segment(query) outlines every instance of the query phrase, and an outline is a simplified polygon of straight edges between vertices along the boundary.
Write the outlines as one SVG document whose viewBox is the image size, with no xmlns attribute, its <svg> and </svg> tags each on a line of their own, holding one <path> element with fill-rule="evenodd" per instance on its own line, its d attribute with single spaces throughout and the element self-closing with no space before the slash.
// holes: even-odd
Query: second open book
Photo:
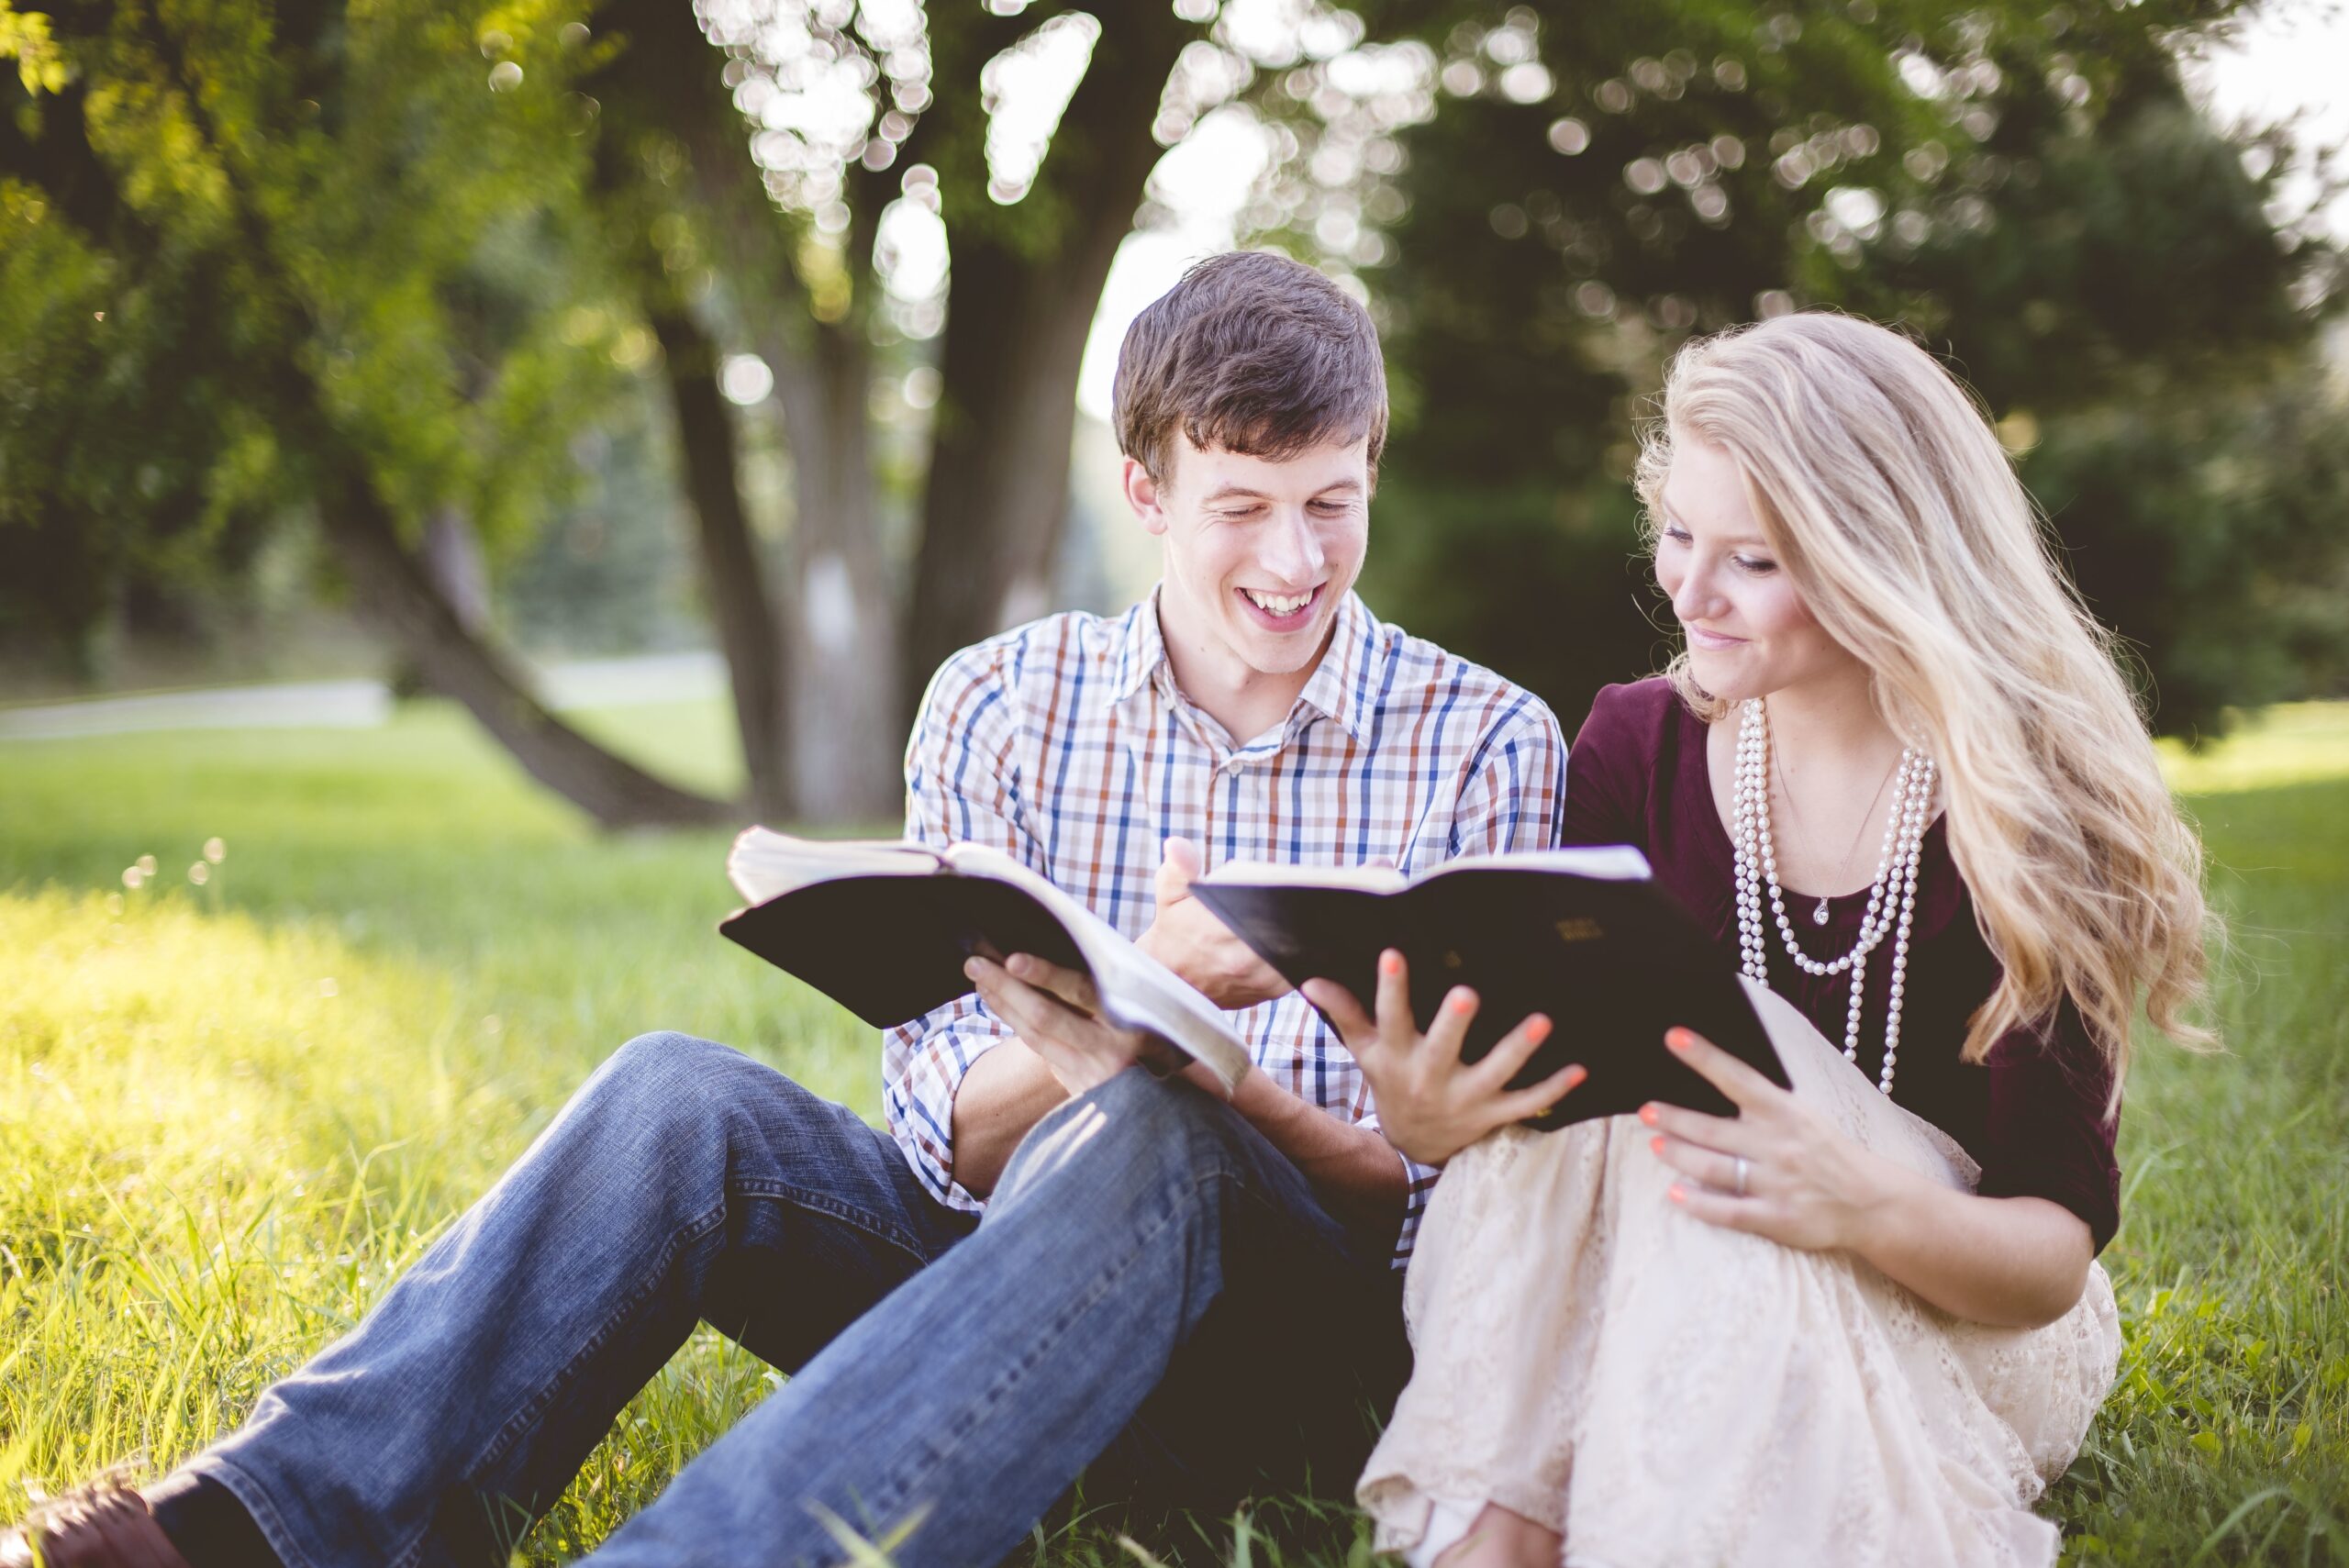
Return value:
<svg viewBox="0 0 2349 1568">
<path fill-rule="evenodd" d="M 1396 947 L 1409 962 L 1413 1006 L 1424 1029 L 1451 984 L 1468 984 L 1484 998 L 1463 1055 L 1473 1062 L 1529 1012 L 1545 1012 L 1558 1027 L 1517 1081 L 1531 1084 L 1572 1060 L 1585 1063 L 1590 1078 L 1536 1125 L 1549 1127 L 1631 1110 L 1653 1098 L 1722 1113 L 1729 1104 L 1661 1045 L 1665 1028 L 1690 1027 L 1783 1084 L 1787 1078 L 1725 953 L 1657 886 L 1636 850 L 1616 847 L 1462 859 L 1411 878 L 1386 869 L 1229 862 L 1194 884 L 1196 895 L 1287 981 L 1330 978 L 1371 1006 L 1379 952 Z M 1023 951 L 1088 973 L 1112 1022 L 1160 1035 L 1235 1085 L 1249 1067 L 1249 1053 L 1214 1004 L 1047 879 L 1002 851 L 964 842 L 941 850 L 899 841 L 807 840 L 753 828 L 736 840 L 728 872 L 749 904 L 720 925 L 726 936 L 813 985 L 877 1028 L 900 1025 L 970 992 L 962 966 L 974 951 L 1001 957 Z"/>
<path fill-rule="evenodd" d="M 1344 986 L 1370 1011 L 1376 990 L 1378 955 L 1391 947 L 1405 955 L 1415 1021 L 1425 1030 L 1452 986 L 1470 986 L 1481 1000 L 1461 1053 L 1474 1062 L 1528 1015 L 1543 1013 L 1556 1027 L 1511 1084 L 1535 1084 L 1573 1062 L 1588 1069 L 1584 1084 L 1531 1124 L 1544 1129 L 1634 1110 L 1653 1099 L 1722 1115 L 1734 1110 L 1727 1099 L 1662 1044 L 1668 1029 L 1688 1027 L 1784 1086 L 1788 1079 L 1725 951 L 1660 886 L 1637 849 L 1611 845 L 1456 859 L 1411 877 L 1379 866 L 1334 869 L 1230 862 L 1194 884 L 1194 894 L 1277 973 L 1294 984 L 1322 977 Z"/>
</svg>

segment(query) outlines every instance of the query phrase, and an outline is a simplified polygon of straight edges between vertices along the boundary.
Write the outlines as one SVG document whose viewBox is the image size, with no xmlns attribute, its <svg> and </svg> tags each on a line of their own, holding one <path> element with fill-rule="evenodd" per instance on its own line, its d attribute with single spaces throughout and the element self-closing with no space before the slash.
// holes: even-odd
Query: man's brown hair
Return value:
<svg viewBox="0 0 2349 1568">
<path fill-rule="evenodd" d="M 1349 442 L 1367 437 L 1369 467 L 1374 480 L 1386 433 L 1388 409 L 1383 362 L 1375 327 L 1362 306 L 1314 268 L 1270 252 L 1229 252 L 1202 260 L 1136 319 L 1123 339 L 1114 385 L 1113 421 L 1119 448 L 1163 484 L 1180 435 L 1203 450 L 1213 447 L 1274 461 L 1286 460 L 1325 441 Z"/>
</svg>

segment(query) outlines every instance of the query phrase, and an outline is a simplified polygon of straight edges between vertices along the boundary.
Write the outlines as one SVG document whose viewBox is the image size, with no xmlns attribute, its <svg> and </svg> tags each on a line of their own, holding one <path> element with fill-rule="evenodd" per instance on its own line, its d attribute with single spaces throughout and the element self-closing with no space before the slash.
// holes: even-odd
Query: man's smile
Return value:
<svg viewBox="0 0 2349 1568">
<path fill-rule="evenodd" d="M 1257 589 L 1241 588 L 1237 590 L 1238 596 L 1246 604 L 1256 620 L 1269 629 L 1286 631 L 1298 628 L 1308 623 L 1322 599 L 1326 584 L 1319 584 L 1302 595 L 1281 595 Z"/>
</svg>

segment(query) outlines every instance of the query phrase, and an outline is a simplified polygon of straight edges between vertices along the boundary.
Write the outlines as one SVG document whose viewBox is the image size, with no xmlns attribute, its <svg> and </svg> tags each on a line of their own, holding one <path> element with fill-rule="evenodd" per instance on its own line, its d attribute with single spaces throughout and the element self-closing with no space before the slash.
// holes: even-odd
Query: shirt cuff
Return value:
<svg viewBox="0 0 2349 1568">
<path fill-rule="evenodd" d="M 1399 1154 L 1403 1163 L 1408 1184 L 1405 1210 L 1390 1266 L 1398 1271 L 1407 1267 L 1416 1242 L 1417 1234 L 1430 1197 L 1441 1173 L 1438 1168 L 1423 1165 Z"/>
</svg>

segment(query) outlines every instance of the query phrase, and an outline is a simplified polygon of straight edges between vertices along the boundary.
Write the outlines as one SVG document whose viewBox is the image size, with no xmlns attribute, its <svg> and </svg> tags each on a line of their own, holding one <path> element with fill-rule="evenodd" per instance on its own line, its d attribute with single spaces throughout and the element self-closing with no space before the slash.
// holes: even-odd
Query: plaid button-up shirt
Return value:
<svg viewBox="0 0 2349 1568">
<path fill-rule="evenodd" d="M 1555 841 L 1566 751 L 1554 717 L 1539 699 L 1489 672 L 1381 622 L 1351 592 L 1341 607 L 1330 645 L 1281 725 L 1241 744 L 1177 690 L 1162 639 L 1155 594 L 1118 618 L 1063 613 L 996 636 L 950 659 L 930 685 L 907 753 L 907 838 L 932 845 L 972 840 L 1014 854 L 1131 938 L 1150 926 L 1163 839 L 1179 834 L 1198 842 L 1208 869 L 1235 859 L 1343 867 L 1385 859 L 1408 873 L 1457 857 L 1548 847 Z M 952 1180 L 952 1103 L 973 1060 L 1012 1032 L 972 994 L 884 1035 L 885 1109 L 888 1128 L 926 1186 L 951 1207 L 977 1211 L 984 1203 Z M 1376 1112 L 1357 1064 L 1310 1005 L 1296 993 L 1226 1016 L 1263 1073 L 1344 1121 L 1375 1128 Z M 1407 1260 L 1435 1171 L 1407 1162 L 1410 1191 L 1396 1261 Z"/>
</svg>

